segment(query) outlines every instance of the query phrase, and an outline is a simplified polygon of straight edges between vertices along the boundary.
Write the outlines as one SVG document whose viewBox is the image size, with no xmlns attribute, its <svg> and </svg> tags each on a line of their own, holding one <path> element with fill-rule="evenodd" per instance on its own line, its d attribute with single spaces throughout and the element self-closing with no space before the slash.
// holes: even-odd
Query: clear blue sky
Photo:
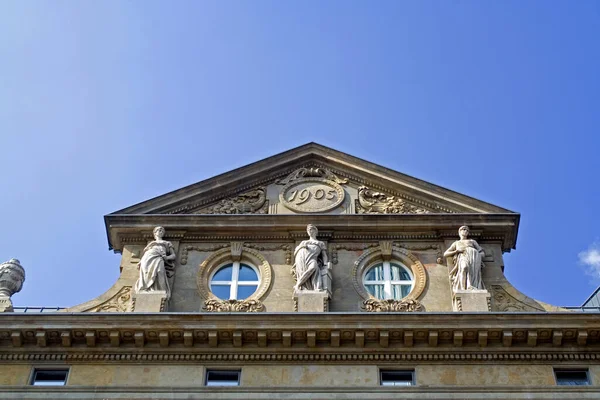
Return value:
<svg viewBox="0 0 600 400">
<path fill-rule="evenodd" d="M 311 141 L 314 141 L 523 214 L 516 250 L 506 256 L 506 275 L 517 288 L 540 300 L 561 305 L 580 305 L 600 282 L 600 191 L 599 187 L 600 65 L 600 1 L 585 1 L 161 1 L 139 1 L 5 1 L 0 4 L 0 138 L 2 169 L 0 176 L 0 260 L 18 257 L 28 272 L 23 291 L 13 298 L 16 305 L 75 305 L 103 293 L 118 278 L 120 257 L 108 251 L 102 215 Z"/>
</svg>

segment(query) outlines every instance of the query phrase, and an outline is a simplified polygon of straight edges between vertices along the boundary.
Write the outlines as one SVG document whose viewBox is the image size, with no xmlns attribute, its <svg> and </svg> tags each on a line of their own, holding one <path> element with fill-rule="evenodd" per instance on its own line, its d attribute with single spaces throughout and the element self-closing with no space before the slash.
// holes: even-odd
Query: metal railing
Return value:
<svg viewBox="0 0 600 400">
<path fill-rule="evenodd" d="M 565 306 L 567 307 L 563 307 L 563 308 L 574 311 L 585 312 L 590 312 L 592 313 L 596 312 L 600 312 L 600 307 L 592 307 L 574 306 Z"/>
<path fill-rule="evenodd" d="M 47 313 L 56 312 L 64 309 L 67 307 L 13 307 L 14 312 L 19 313 Z"/>
</svg>

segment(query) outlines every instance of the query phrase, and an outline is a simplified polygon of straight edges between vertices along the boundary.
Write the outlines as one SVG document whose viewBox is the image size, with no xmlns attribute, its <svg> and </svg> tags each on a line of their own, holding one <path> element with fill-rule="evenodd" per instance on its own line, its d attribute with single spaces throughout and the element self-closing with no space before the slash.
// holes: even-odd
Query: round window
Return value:
<svg viewBox="0 0 600 400">
<path fill-rule="evenodd" d="M 410 293 L 414 286 L 414 279 L 409 269 L 398 263 L 393 261 L 392 262 L 384 261 L 384 262 L 376 264 L 368 268 L 365 273 L 363 279 L 363 284 L 369 294 L 378 299 L 390 299 L 399 300 L 405 297 Z"/>
<path fill-rule="evenodd" d="M 237 262 L 233 262 L 222 266 L 215 271 L 210 280 L 210 291 L 217 297 L 224 300 L 242 300 L 251 296 L 257 289 L 260 282 L 258 271 L 253 267 L 249 265 Z"/>
</svg>

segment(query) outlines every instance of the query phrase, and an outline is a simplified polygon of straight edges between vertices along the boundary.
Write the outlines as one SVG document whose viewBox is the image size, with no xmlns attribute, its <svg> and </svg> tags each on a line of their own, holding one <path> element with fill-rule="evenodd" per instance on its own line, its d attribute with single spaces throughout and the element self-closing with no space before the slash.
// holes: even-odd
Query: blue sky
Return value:
<svg viewBox="0 0 600 400">
<path fill-rule="evenodd" d="M 600 166 L 598 128 L 600 124 L 600 3 L 596 1 L 556 1 L 303 1 L 207 1 L 1 2 L 0 9 L 0 142 L 2 165 L 0 176 L 0 259 L 19 258 L 28 272 L 23 291 L 13 297 L 15 305 L 75 305 L 103 293 L 118 278 L 119 257 L 108 250 L 102 215 L 305 143 L 313 141 L 523 214 L 516 250 L 505 256 L 506 275 L 517 288 L 537 299 L 559 305 L 580 305 L 600 282 Z"/>
</svg>

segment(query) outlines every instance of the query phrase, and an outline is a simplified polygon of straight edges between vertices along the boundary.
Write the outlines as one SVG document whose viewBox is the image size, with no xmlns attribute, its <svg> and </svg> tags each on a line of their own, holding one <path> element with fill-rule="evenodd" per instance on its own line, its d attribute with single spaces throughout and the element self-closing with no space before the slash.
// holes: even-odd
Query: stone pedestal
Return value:
<svg viewBox="0 0 600 400">
<path fill-rule="evenodd" d="M 133 312 L 160 312 L 165 311 L 167 297 L 165 291 L 152 291 L 148 292 L 141 292 L 133 294 Z"/>
<path fill-rule="evenodd" d="M 487 312 L 491 311 L 491 294 L 486 290 L 460 290 L 455 292 L 453 306 L 454 311 L 473 312 Z"/>
<path fill-rule="evenodd" d="M 6 296 L 0 295 L 0 312 L 12 312 L 14 311 L 12 302 L 10 298 Z"/>
<path fill-rule="evenodd" d="M 294 293 L 294 300 L 296 311 L 301 312 L 324 312 L 328 311 L 328 301 L 330 296 L 326 290 L 311 291 L 307 290 L 302 290 L 302 291 Z"/>
</svg>

